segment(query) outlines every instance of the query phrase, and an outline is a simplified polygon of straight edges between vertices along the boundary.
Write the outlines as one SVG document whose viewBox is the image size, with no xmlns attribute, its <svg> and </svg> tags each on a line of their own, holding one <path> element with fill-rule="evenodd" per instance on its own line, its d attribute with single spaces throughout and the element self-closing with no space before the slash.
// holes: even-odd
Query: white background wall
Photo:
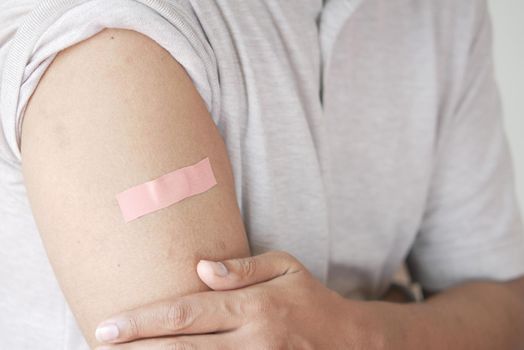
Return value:
<svg viewBox="0 0 524 350">
<path fill-rule="evenodd" d="M 497 77 L 502 96 L 506 129 L 508 134 L 512 151 L 515 167 L 519 199 L 522 213 L 524 217 L 524 0 L 489 0 L 494 30 L 494 45 Z"/>
</svg>

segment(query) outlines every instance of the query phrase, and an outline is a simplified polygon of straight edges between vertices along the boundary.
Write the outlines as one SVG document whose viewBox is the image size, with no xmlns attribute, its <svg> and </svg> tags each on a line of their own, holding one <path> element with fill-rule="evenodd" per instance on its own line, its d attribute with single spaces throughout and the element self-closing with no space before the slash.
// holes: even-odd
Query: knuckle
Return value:
<svg viewBox="0 0 524 350">
<path fill-rule="evenodd" d="M 129 333 L 129 337 L 132 338 L 137 338 L 141 336 L 141 329 L 142 329 L 140 325 L 141 324 L 138 320 L 137 317 L 132 317 L 128 318 L 128 320 L 129 326 L 128 324 Z"/>
<path fill-rule="evenodd" d="M 266 336 L 266 340 L 263 343 L 261 349 L 268 350 L 279 350 L 288 349 L 282 340 L 272 337 L 267 338 Z"/>
<path fill-rule="evenodd" d="M 295 347 L 293 342 L 289 340 L 294 336 L 285 325 L 279 322 L 275 322 L 271 319 L 266 319 L 253 323 L 252 326 L 251 331 L 253 335 L 252 340 L 253 349 L 260 350 L 272 350 L 291 349 L 310 350 L 307 348 Z"/>
<path fill-rule="evenodd" d="M 274 303 L 272 299 L 268 293 L 256 293 L 258 294 L 252 296 L 251 305 L 252 310 L 254 313 L 263 315 L 268 314 L 271 310 L 274 304 Z"/>
<path fill-rule="evenodd" d="M 262 292 L 245 292 L 240 295 L 240 299 L 239 306 L 240 308 L 239 313 L 247 319 L 260 318 L 264 316 L 269 313 L 271 307 L 271 303 L 267 294 Z"/>
<path fill-rule="evenodd" d="M 285 251 L 276 251 L 277 257 L 278 257 L 284 261 L 287 261 L 292 271 L 295 271 L 304 270 L 304 268 L 301 262 L 295 257 L 289 253 Z"/>
<path fill-rule="evenodd" d="M 281 250 L 277 250 L 276 252 L 275 250 L 275 254 L 284 259 L 291 260 L 295 260 L 295 259 L 292 255 L 285 251 Z"/>
<path fill-rule="evenodd" d="M 239 262 L 239 268 L 241 275 L 248 278 L 254 276 L 257 270 L 257 263 L 255 259 L 251 258 L 248 258 L 237 261 Z"/>
<path fill-rule="evenodd" d="M 196 350 L 196 348 L 193 344 L 185 342 L 177 341 L 179 342 L 172 342 L 168 343 L 163 346 L 162 350 Z"/>
<path fill-rule="evenodd" d="M 287 252 L 283 251 L 279 251 L 281 252 L 279 253 L 282 258 L 287 260 L 295 264 L 301 265 L 299 261 L 292 255 Z"/>
<path fill-rule="evenodd" d="M 166 327 L 167 328 L 174 331 L 182 329 L 188 327 L 192 322 L 194 318 L 194 311 L 192 306 L 189 302 L 185 301 L 178 301 L 180 302 L 170 303 L 167 307 L 165 314 L 165 318 L 164 322 Z"/>
</svg>

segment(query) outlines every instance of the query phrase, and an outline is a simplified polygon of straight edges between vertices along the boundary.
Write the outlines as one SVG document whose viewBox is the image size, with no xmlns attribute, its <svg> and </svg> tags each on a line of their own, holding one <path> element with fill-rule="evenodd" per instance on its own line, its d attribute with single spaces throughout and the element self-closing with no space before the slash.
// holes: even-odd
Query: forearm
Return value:
<svg viewBox="0 0 524 350">
<path fill-rule="evenodd" d="M 438 294 L 428 299 L 425 303 L 402 306 L 405 318 L 404 327 L 406 338 L 401 340 L 406 344 L 405 349 L 493 349 L 524 349 L 524 279 L 506 283 L 498 283 L 482 282 L 465 284 Z"/>
</svg>

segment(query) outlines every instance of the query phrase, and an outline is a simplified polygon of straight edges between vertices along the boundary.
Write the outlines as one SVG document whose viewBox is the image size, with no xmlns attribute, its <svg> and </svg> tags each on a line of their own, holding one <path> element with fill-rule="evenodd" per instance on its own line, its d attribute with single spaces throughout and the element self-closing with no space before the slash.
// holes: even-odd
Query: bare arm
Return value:
<svg viewBox="0 0 524 350">
<path fill-rule="evenodd" d="M 403 348 L 408 349 L 424 348 L 429 349 L 516 349 L 524 349 L 524 277 L 510 282 L 472 282 L 435 294 L 422 304 L 414 304 L 394 305 L 398 312 L 391 310 L 390 315 L 395 314 L 396 324 L 402 324 L 403 332 L 396 332 L 397 336 L 402 335 L 404 339 L 398 339 Z"/>
<path fill-rule="evenodd" d="M 440 337 L 444 342 L 441 348 L 449 348 L 464 349 L 468 348 L 481 349 L 524 349 L 524 277 L 511 282 L 503 283 L 493 283 L 488 282 L 470 283 L 436 295 L 428 300 L 428 304 L 435 312 L 434 322 L 439 323 L 444 334 L 449 334 L 449 337 Z"/>
<path fill-rule="evenodd" d="M 249 249 L 234 191 L 233 178 L 225 146 L 202 100 L 185 71 L 165 50 L 148 38 L 136 32 L 117 29 L 108 29 L 60 53 L 46 72 L 27 107 L 22 132 L 22 153 L 23 171 L 32 209 L 49 257 L 62 289 L 91 347 L 95 346 L 94 331 L 97 324 L 112 314 L 157 300 L 208 289 L 196 276 L 195 267 L 200 258 L 219 259 L 249 255 Z M 122 218 L 115 197 L 117 193 L 180 168 L 193 164 L 209 156 L 218 184 L 211 190 L 126 224 Z"/>
</svg>

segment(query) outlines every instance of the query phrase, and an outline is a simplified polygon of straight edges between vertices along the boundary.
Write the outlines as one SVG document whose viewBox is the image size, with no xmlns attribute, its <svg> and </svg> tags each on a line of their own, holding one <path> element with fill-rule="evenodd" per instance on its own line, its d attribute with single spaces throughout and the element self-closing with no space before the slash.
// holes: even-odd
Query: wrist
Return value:
<svg viewBox="0 0 524 350">
<path fill-rule="evenodd" d="M 434 312 L 432 306 L 422 303 L 401 304 L 379 301 L 365 302 L 366 306 L 364 308 L 370 316 L 369 325 L 367 332 L 367 336 L 374 339 L 373 343 L 374 347 L 370 347 L 370 349 L 390 349 L 394 350 L 399 349 L 406 350 L 417 349 L 443 349 L 439 344 L 438 333 L 434 323 Z"/>
<path fill-rule="evenodd" d="M 399 315 L 404 312 L 399 308 L 400 304 L 395 304 L 387 302 L 375 301 L 357 301 L 345 299 L 345 307 L 339 307 L 339 323 L 342 330 L 338 333 L 342 335 L 340 348 L 352 348 L 377 350 L 388 349 L 409 349 L 404 346 L 403 337 L 409 334 L 408 327 L 398 324 L 407 320 Z"/>
<path fill-rule="evenodd" d="M 437 320 L 439 319 L 438 315 L 434 307 L 426 303 L 411 303 L 409 304 L 397 304 L 391 305 L 397 310 L 391 313 L 394 315 L 392 322 L 397 325 L 397 331 L 401 336 L 396 339 L 400 344 L 402 349 L 427 349 L 425 350 L 447 348 L 446 344 L 441 343 L 444 338 L 441 333 L 442 329 L 439 329 Z"/>
</svg>

